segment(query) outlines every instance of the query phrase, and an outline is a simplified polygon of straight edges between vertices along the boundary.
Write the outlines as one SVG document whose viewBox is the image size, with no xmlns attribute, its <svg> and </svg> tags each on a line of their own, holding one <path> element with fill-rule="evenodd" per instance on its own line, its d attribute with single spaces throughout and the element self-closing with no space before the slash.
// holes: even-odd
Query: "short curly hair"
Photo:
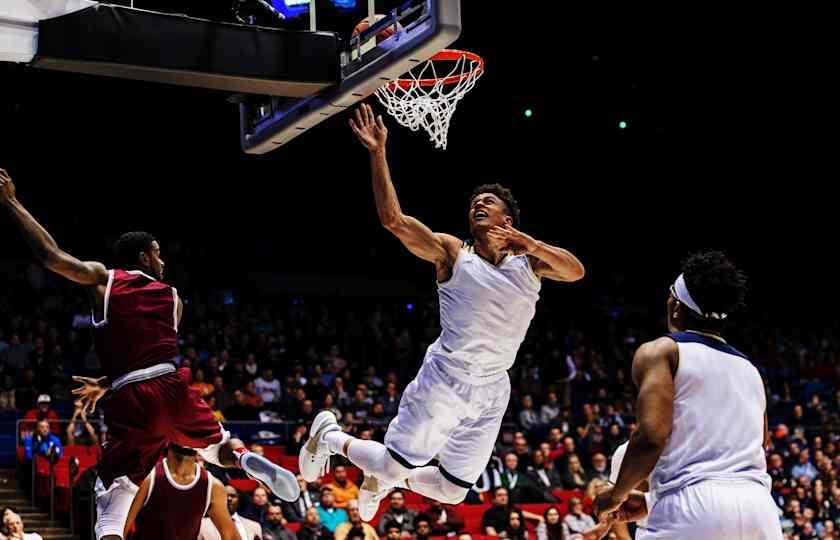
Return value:
<svg viewBox="0 0 840 540">
<path fill-rule="evenodd" d="M 720 251 L 712 250 L 689 255 L 684 262 L 682 268 L 686 285 L 692 297 L 701 309 L 708 313 L 711 312 L 731 314 L 744 307 L 747 290 L 747 276 L 740 270 Z"/>
<path fill-rule="evenodd" d="M 520 208 L 518 202 L 513 195 L 511 190 L 497 183 L 491 184 L 484 184 L 476 187 L 473 191 L 470 197 L 470 203 L 479 195 L 483 193 L 492 193 L 501 199 L 506 205 L 507 213 L 512 219 L 512 226 L 518 229 L 520 221 Z"/>
<path fill-rule="evenodd" d="M 138 257 L 140 252 L 147 252 L 152 248 L 152 243 L 156 241 L 155 237 L 149 233 L 141 231 L 134 231 L 123 234 L 115 243 L 113 247 L 114 254 L 117 264 L 130 268 L 138 264 Z"/>
</svg>

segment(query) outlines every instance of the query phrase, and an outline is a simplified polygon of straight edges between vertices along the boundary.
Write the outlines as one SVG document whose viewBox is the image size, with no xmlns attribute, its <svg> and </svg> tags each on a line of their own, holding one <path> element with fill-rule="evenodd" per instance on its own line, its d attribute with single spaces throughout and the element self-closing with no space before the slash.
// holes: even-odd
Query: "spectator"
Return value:
<svg viewBox="0 0 840 540">
<path fill-rule="evenodd" d="M 320 522 L 320 513 L 318 508 L 312 507 L 307 510 L 302 527 L 297 534 L 298 540 L 331 540 L 334 538 L 333 533 Z"/>
<path fill-rule="evenodd" d="M 213 395 L 215 399 L 219 410 L 224 411 L 234 403 L 232 395 L 227 391 L 223 377 L 220 375 L 215 375 L 213 378 L 213 386 L 214 388 Z"/>
<path fill-rule="evenodd" d="M 403 534 L 400 524 L 393 522 L 381 524 L 381 526 L 385 531 L 385 536 L 386 540 L 399 540 L 407 537 Z"/>
<path fill-rule="evenodd" d="M 507 525 L 500 537 L 509 539 L 510 540 L 528 540 L 528 533 L 524 522 L 523 515 L 518 510 L 513 510 L 508 513 L 507 520 Z"/>
<path fill-rule="evenodd" d="M 791 470 L 791 476 L 794 478 L 806 477 L 810 480 L 816 478 L 819 473 L 817 470 L 809 460 L 810 456 L 809 450 L 807 448 L 800 451 L 798 457 L 798 462 Z"/>
<path fill-rule="evenodd" d="M 274 377 L 273 368 L 267 367 L 262 370 L 262 376 L 255 381 L 255 386 L 256 390 L 261 397 L 264 403 L 269 405 L 279 403 L 281 398 L 281 383 Z"/>
<path fill-rule="evenodd" d="M 7 540 L 43 540 L 42 536 L 37 533 L 24 533 L 24 526 L 20 515 L 11 512 L 6 514 L 3 523 L 8 533 Z"/>
<path fill-rule="evenodd" d="M 285 527 L 281 506 L 277 504 L 269 504 L 266 515 L 265 523 L 263 524 L 262 531 L 263 540 L 297 540 L 295 533 Z"/>
<path fill-rule="evenodd" d="M 227 502 L 228 510 L 241 538 L 247 540 L 262 539 L 262 529 L 259 523 L 241 516 L 237 512 L 239 505 L 239 500 L 240 496 L 237 490 L 233 486 L 227 485 L 225 489 L 227 493 Z M 198 540 L 221 540 L 220 534 L 208 516 L 202 519 Z"/>
<path fill-rule="evenodd" d="M 63 448 L 59 438 L 50 432 L 50 423 L 45 419 L 37 422 L 37 426 L 35 432 L 24 437 L 24 451 L 25 461 L 30 462 L 34 456 L 44 456 L 55 462 L 59 460 L 63 454 Z"/>
<path fill-rule="evenodd" d="M 260 411 L 263 407 L 263 401 L 261 397 L 257 392 L 254 381 L 249 381 L 245 383 L 244 391 L 245 397 L 245 405 L 253 408 Z"/>
<path fill-rule="evenodd" d="M 468 533 L 462 533 L 458 535 L 457 540 L 472 540 L 472 536 Z"/>
<path fill-rule="evenodd" d="M 335 500 L 335 506 L 338 508 L 347 508 L 349 503 L 358 499 L 359 493 L 359 488 L 353 483 L 348 480 L 346 467 L 342 465 L 337 465 L 333 472 L 333 482 L 328 485 L 332 490 Z"/>
<path fill-rule="evenodd" d="M 570 490 L 584 490 L 589 480 L 588 476 L 583 468 L 577 455 L 572 454 L 568 457 L 566 470 L 564 471 L 563 478 L 564 488 Z"/>
<path fill-rule="evenodd" d="M 214 392 L 215 389 L 213 385 L 207 382 L 205 378 L 205 371 L 201 368 L 196 368 L 193 377 L 193 382 L 189 387 L 199 392 L 202 397 L 205 398 Z"/>
<path fill-rule="evenodd" d="M 406 508 L 404 495 L 401 490 L 394 490 L 389 497 L 389 506 L 380 518 L 378 530 L 381 535 L 386 535 L 386 524 L 397 524 L 400 528 L 402 537 L 406 538 L 411 536 L 414 531 L 414 520 L 417 513 L 410 509 Z"/>
<path fill-rule="evenodd" d="M 230 421 L 259 421 L 258 411 L 247 404 L 245 393 L 240 390 L 236 390 L 233 395 L 234 403 L 224 411 L 224 416 Z"/>
<path fill-rule="evenodd" d="M 321 489 L 320 502 L 318 509 L 320 523 L 328 529 L 330 533 L 334 533 L 336 529 L 340 524 L 348 521 L 348 516 L 345 510 L 335 507 L 335 500 L 334 495 L 330 487 L 326 486 Z"/>
<path fill-rule="evenodd" d="M 16 398 L 16 391 L 14 379 L 10 374 L 2 374 L 2 385 L 0 385 L 0 411 L 12 411 L 17 409 Z M 0 363 L 0 368 L 2 368 L 2 363 Z"/>
<path fill-rule="evenodd" d="M 583 512 L 583 505 L 581 499 L 574 497 L 569 500 L 569 512 L 563 520 L 563 529 L 566 536 L 574 534 L 582 534 L 595 526 L 595 522 L 593 518 Z"/>
<path fill-rule="evenodd" d="M 300 496 L 297 501 L 291 502 L 282 502 L 284 518 L 290 522 L 297 523 L 303 522 L 307 512 L 310 508 L 314 507 L 317 500 L 317 492 L 313 491 L 300 474 L 296 475 L 300 490 Z"/>
<path fill-rule="evenodd" d="M 57 413 L 50 408 L 51 398 L 48 394 L 42 394 L 38 396 L 36 408 L 28 410 L 23 417 L 24 422 L 21 423 L 22 430 L 27 431 L 34 429 L 36 422 L 42 420 L 49 420 L 48 426 L 51 432 L 57 435 L 60 433 L 60 427 L 58 423 L 59 418 Z"/>
<path fill-rule="evenodd" d="M 561 475 L 565 475 L 568 467 L 568 461 L 571 456 L 576 454 L 576 444 L 574 438 L 570 436 L 564 436 L 562 439 L 560 450 L 555 459 L 554 457 L 554 462 L 557 469 Z"/>
<path fill-rule="evenodd" d="M 251 496 L 251 502 L 247 507 L 243 508 L 240 515 L 256 522 L 263 526 L 267 523 L 267 516 L 269 507 L 268 498 L 268 492 L 262 486 L 258 486 L 253 492 Z M 250 450 L 254 451 L 253 446 Z"/>
<path fill-rule="evenodd" d="M 335 400 L 332 394 L 330 393 L 325 395 L 323 404 L 320 410 L 330 410 L 337 418 L 341 418 L 341 412 L 335 405 Z"/>
<path fill-rule="evenodd" d="M 551 462 L 546 461 L 544 451 L 537 449 L 532 452 L 531 462 L 532 464 L 528 467 L 527 474 L 531 482 L 543 490 L 562 489 L 563 485 L 562 477 L 556 470 Z"/>
<path fill-rule="evenodd" d="M 482 518 L 481 526 L 484 535 L 491 536 L 498 536 L 508 527 L 508 521 L 507 517 L 510 512 L 514 510 L 521 513 L 519 514 L 525 518 L 535 520 L 539 522 L 543 522 L 543 517 L 527 512 L 523 512 L 509 503 L 509 497 L 508 490 L 503 487 L 497 487 L 493 492 L 493 497 L 492 506 L 484 514 Z"/>
<path fill-rule="evenodd" d="M 450 534 L 456 533 L 464 528 L 465 523 L 462 517 L 458 513 L 455 505 L 445 505 L 437 500 L 429 499 L 429 507 L 425 509 L 423 513 L 429 517 L 432 528 L 432 536 L 446 536 Z"/>
<path fill-rule="evenodd" d="M 367 418 L 371 408 L 370 404 L 363 390 L 358 388 L 355 393 L 353 401 L 347 407 L 350 412 L 352 412 L 355 417 L 363 420 Z"/>
<path fill-rule="evenodd" d="M 85 409 L 80 402 L 76 402 L 73 415 L 67 427 L 66 433 L 68 446 L 79 445 L 91 446 L 98 444 L 98 437 L 95 430 L 88 420 L 86 414 Z M 81 418 L 81 422 L 76 421 Z"/>
<path fill-rule="evenodd" d="M 352 529 L 361 529 L 363 540 L 378 540 L 379 537 L 376 530 L 370 524 L 362 522 L 359 514 L 357 501 L 352 500 L 348 502 L 347 510 L 349 521 L 341 524 L 336 528 L 335 535 L 335 540 L 350 540 L 349 535 Z"/>
<path fill-rule="evenodd" d="M 514 444 L 513 451 L 518 459 L 518 470 L 521 472 L 526 472 L 528 467 L 532 465 L 531 460 L 531 450 L 523 433 L 517 432 L 514 438 Z"/>
<path fill-rule="evenodd" d="M 507 453 L 504 459 L 504 469 L 501 475 L 502 486 L 508 489 L 511 501 L 516 502 L 557 502 L 547 489 L 542 488 L 533 482 L 527 474 L 520 473 L 518 469 L 518 459 L 515 453 Z"/>
<path fill-rule="evenodd" d="M 19 372 L 27 368 L 31 367 L 29 359 L 30 354 L 34 349 L 32 343 L 28 342 L 22 342 L 18 333 L 12 333 L 9 338 L 8 344 L 5 353 L 6 366 L 14 372 Z"/>
<path fill-rule="evenodd" d="M 597 453 L 592 456 L 592 469 L 589 478 L 592 479 L 597 478 L 605 481 L 609 479 L 609 473 L 607 460 L 604 454 L 600 453 Z"/>
<path fill-rule="evenodd" d="M 545 425 L 551 424 L 556 419 L 559 417 L 561 410 L 560 405 L 557 398 L 557 394 L 554 392 L 549 392 L 547 395 L 546 403 L 543 404 L 540 410 L 540 422 Z"/>
<path fill-rule="evenodd" d="M 533 399 L 531 395 L 523 396 L 521 405 L 522 407 L 518 417 L 521 428 L 527 432 L 529 432 L 535 428 L 540 426 L 540 417 L 533 408 Z"/>
<path fill-rule="evenodd" d="M 564 533 L 559 508 L 552 506 L 545 510 L 544 515 L 544 521 L 538 526 L 536 531 L 538 540 L 566 540 Z"/>
<path fill-rule="evenodd" d="M 218 407 L 217 398 L 215 394 L 210 395 L 205 397 L 205 401 L 210 409 L 213 415 L 215 420 L 219 422 L 226 422 L 226 418 L 224 416 L 222 412 Z"/>
<path fill-rule="evenodd" d="M 393 418 L 397 413 L 401 396 L 395 383 L 391 382 L 386 385 L 386 391 L 382 401 L 384 408 L 385 415 L 390 418 Z"/>
<path fill-rule="evenodd" d="M 432 533 L 431 520 L 426 514 L 418 514 L 414 521 L 415 531 L 414 540 L 429 540 Z"/>
</svg>

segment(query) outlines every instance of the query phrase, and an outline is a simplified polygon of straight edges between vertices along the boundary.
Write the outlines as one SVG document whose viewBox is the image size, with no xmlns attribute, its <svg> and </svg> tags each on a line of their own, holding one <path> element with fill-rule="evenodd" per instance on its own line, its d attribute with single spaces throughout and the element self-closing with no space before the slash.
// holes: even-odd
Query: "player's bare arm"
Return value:
<svg viewBox="0 0 840 540">
<path fill-rule="evenodd" d="M 223 484 L 217 479 L 211 477 L 212 486 L 211 489 L 211 500 L 208 514 L 213 524 L 219 532 L 222 540 L 239 540 L 239 534 L 228 510 L 227 503 L 227 494 Z"/>
<path fill-rule="evenodd" d="M 141 484 L 139 489 L 132 502 L 124 528 L 123 538 L 128 538 L 128 533 L 132 528 L 140 511 L 143 507 L 148 496 L 151 483 L 151 475 L 148 475 Z"/>
<path fill-rule="evenodd" d="M 518 230 L 509 225 L 505 227 L 495 226 L 487 233 L 491 240 L 503 246 L 505 250 L 509 251 L 517 255 L 524 254 L 528 255 L 535 273 L 538 277 L 565 282 L 573 282 L 581 279 L 585 273 L 582 263 L 569 251 L 535 239 L 529 235 Z"/>
<path fill-rule="evenodd" d="M 409 251 L 419 258 L 435 264 L 439 281 L 448 280 L 462 242 L 452 235 L 436 233 L 417 219 L 403 213 L 391 178 L 386 156 L 387 130 L 381 116 L 375 117 L 371 107 L 364 103 L 355 112 L 355 119 L 350 119 L 351 128 L 359 140 L 369 150 L 373 182 L 373 188 L 377 210 L 381 224 L 398 238 Z"/>
<path fill-rule="evenodd" d="M 38 261 L 44 266 L 50 270 L 61 275 L 70 280 L 83 285 L 93 286 L 106 284 L 108 279 L 108 271 L 102 263 L 81 261 L 60 249 L 54 239 L 37 221 L 16 198 L 15 186 L 11 178 L 5 170 L 0 169 L 0 203 L 7 211 L 12 220 L 20 229 Z"/>
<path fill-rule="evenodd" d="M 674 381 L 673 374 L 678 362 L 678 349 L 676 343 L 668 338 L 661 338 L 655 341 L 642 345 L 635 354 L 632 367 L 632 376 L 639 389 L 637 401 L 638 429 L 631 435 L 627 452 L 614 488 L 598 495 L 593 505 L 593 510 L 600 518 L 619 509 L 638 485 L 648 479 L 666 445 L 672 430 L 674 394 Z"/>
</svg>

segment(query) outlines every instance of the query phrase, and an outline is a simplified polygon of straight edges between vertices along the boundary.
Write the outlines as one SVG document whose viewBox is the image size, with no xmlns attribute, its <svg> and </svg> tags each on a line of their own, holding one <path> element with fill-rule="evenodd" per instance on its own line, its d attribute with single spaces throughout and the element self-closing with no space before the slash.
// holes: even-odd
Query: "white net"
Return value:
<svg viewBox="0 0 840 540">
<path fill-rule="evenodd" d="M 408 73 L 406 78 L 393 81 L 377 90 L 376 95 L 389 114 L 401 125 L 417 132 L 421 127 L 426 131 L 437 148 L 446 149 L 448 132 L 451 120 L 459 101 L 473 88 L 483 72 L 483 63 L 478 56 L 459 51 L 443 51 L 420 67 L 416 67 Z M 447 75 L 438 76 L 435 63 L 444 61 L 453 65 Z"/>
</svg>

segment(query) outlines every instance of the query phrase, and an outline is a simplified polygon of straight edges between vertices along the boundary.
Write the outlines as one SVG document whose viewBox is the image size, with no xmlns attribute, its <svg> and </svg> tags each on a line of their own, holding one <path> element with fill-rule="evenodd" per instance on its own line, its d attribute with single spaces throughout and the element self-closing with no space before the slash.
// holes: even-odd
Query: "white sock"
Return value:
<svg viewBox="0 0 840 540">
<path fill-rule="evenodd" d="M 333 431 L 325 434 L 323 439 L 327 442 L 330 452 L 337 454 L 342 454 L 344 445 L 349 440 L 354 438 L 342 431 Z"/>
</svg>

